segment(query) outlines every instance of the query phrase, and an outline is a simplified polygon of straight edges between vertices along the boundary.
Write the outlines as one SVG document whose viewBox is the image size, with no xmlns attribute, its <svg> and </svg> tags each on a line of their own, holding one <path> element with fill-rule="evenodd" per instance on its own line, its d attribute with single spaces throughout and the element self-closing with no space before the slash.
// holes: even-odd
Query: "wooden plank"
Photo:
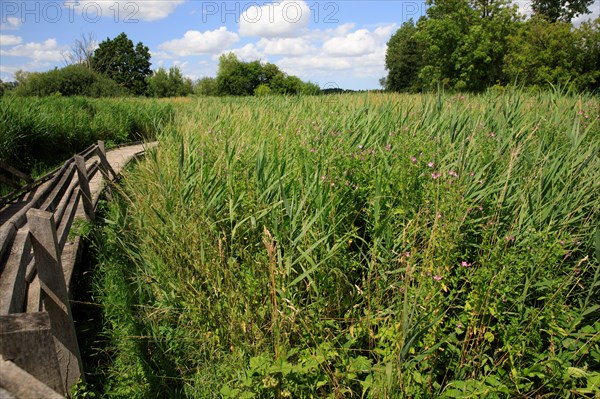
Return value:
<svg viewBox="0 0 600 399">
<path fill-rule="evenodd" d="M 55 347 L 64 384 L 68 391 L 83 375 L 82 364 L 70 307 L 67 289 L 62 267 L 55 222 L 52 214 L 32 208 L 27 214 L 27 220 L 31 234 L 31 238 L 36 266 L 41 289 L 41 299 L 44 309 L 49 314 L 52 333 L 55 339 Z"/>
<path fill-rule="evenodd" d="M 15 223 L 7 222 L 0 227 L 0 261 L 3 260 L 5 255 L 9 249 L 12 244 L 17 231 L 17 227 L 13 224 Z M 0 272 L 3 270 L 0 266 Z"/>
<path fill-rule="evenodd" d="M 27 287 L 25 276 L 27 266 L 31 258 L 31 253 L 32 247 L 28 229 L 21 229 L 17 234 L 15 240 L 15 245 L 13 245 L 4 269 L 0 277 L 0 314 L 20 313 L 24 311 L 25 302 Z"/>
<path fill-rule="evenodd" d="M 3 161 L 1 159 L 0 161 L 0 168 L 6 171 L 20 179 L 23 180 L 28 183 L 33 182 L 33 180 L 28 174 L 24 173 Z"/>
<path fill-rule="evenodd" d="M 81 199 L 81 193 L 79 189 L 73 191 L 73 195 L 65 206 L 64 212 L 61 216 L 61 220 L 58 229 L 57 233 L 59 241 L 59 247 L 62 251 L 67 241 L 70 234 L 70 231 L 77 213 L 78 206 Z"/>
<path fill-rule="evenodd" d="M 92 201 L 92 197 L 89 184 L 88 175 L 84 158 L 76 155 L 74 158 L 78 176 L 80 188 L 82 196 L 82 200 L 86 216 L 90 220 L 94 220 L 95 216 L 94 213 L 94 207 Z"/>
<path fill-rule="evenodd" d="M 106 155 L 105 145 L 103 141 L 98 141 L 97 145 L 98 149 L 97 153 L 98 153 L 102 167 L 104 178 L 110 181 L 110 180 L 116 178 L 116 174 L 112 167 L 108 161 Z M 112 179 L 109 174 L 112 174 Z"/>
<path fill-rule="evenodd" d="M 9 360 L 45 385 L 54 391 L 64 395 L 66 393 L 54 347 L 49 315 L 45 311 L 35 313 L 24 313 L 0 316 L 0 353 L 5 361 Z M 29 378 L 15 382 L 21 387 L 30 383 Z"/>
<path fill-rule="evenodd" d="M 63 399 L 66 397 L 58 393 L 10 361 L 0 358 L 0 380 L 7 391 L 14 395 L 13 397 L 17 399 Z M 7 399 L 11 399 L 9 396 Z"/>
<path fill-rule="evenodd" d="M 40 207 L 39 205 L 39 209 L 51 212 L 55 211 L 63 196 L 71 184 L 72 179 L 75 172 L 74 164 L 71 164 L 67 170 L 63 173 L 61 179 L 56 185 L 54 189 L 49 193 L 46 199 Z"/>
<path fill-rule="evenodd" d="M 41 289 L 39 280 L 36 273 L 31 278 L 31 280 L 28 280 L 29 284 L 27 288 L 26 309 L 26 313 L 39 312 L 43 310 L 43 306 L 41 298 Z"/>
</svg>

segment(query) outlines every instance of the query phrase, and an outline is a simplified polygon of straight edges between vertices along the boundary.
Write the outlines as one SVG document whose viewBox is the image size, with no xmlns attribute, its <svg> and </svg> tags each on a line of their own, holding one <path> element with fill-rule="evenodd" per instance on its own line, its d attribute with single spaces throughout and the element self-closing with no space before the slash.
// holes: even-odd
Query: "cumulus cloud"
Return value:
<svg viewBox="0 0 600 399">
<path fill-rule="evenodd" d="M 240 48 L 231 49 L 224 51 L 220 54 L 213 57 L 214 60 L 218 60 L 218 59 L 222 54 L 231 52 L 235 54 L 240 60 L 247 62 L 261 59 L 265 58 L 265 54 L 258 49 L 254 43 L 249 43 Z"/>
<path fill-rule="evenodd" d="M 22 38 L 20 36 L 0 34 L 0 46 L 12 46 L 20 44 L 22 42 Z"/>
<path fill-rule="evenodd" d="M 201 32 L 193 30 L 187 31 L 181 39 L 176 39 L 163 43 L 158 46 L 159 49 L 177 56 L 184 56 L 206 54 L 213 54 L 218 53 L 239 40 L 239 36 L 236 33 L 228 31 L 226 27 L 221 27 L 217 30 Z"/>
<path fill-rule="evenodd" d="M 67 48 L 67 46 L 60 46 L 56 40 L 52 38 L 40 43 L 32 42 L 15 46 L 7 50 L 0 50 L 0 55 L 5 56 L 22 57 L 26 57 L 36 61 L 59 61 L 63 59 L 62 54 Z"/>
<path fill-rule="evenodd" d="M 310 9 L 304 0 L 285 0 L 280 2 L 266 4 L 263 6 L 250 6 L 243 12 L 240 18 L 239 34 L 243 36 L 258 36 L 266 38 L 285 37 L 295 37 L 301 35 L 309 23 L 310 17 Z"/>
<path fill-rule="evenodd" d="M 114 19 L 120 22 L 125 21 L 133 22 L 137 20 L 153 21 L 162 19 L 174 12 L 177 7 L 185 2 L 185 0 L 153 0 L 149 1 L 113 0 L 109 1 L 87 0 L 77 0 L 75 1 L 65 1 L 65 6 L 74 8 L 89 18 L 94 19 L 101 17 Z"/>
<path fill-rule="evenodd" d="M 344 57 L 351 56 L 358 56 L 372 53 L 386 44 L 395 26 L 393 24 L 382 27 L 377 27 L 374 32 L 366 29 L 360 29 L 342 36 L 334 37 L 326 41 L 323 45 L 323 49 L 328 55 Z"/>
<path fill-rule="evenodd" d="M 300 55 L 309 53 L 315 50 L 315 47 L 307 39 L 301 38 L 287 38 L 271 39 L 261 38 L 257 44 L 257 47 L 261 49 L 267 55 Z"/>
<path fill-rule="evenodd" d="M 0 30 L 14 30 L 18 29 L 21 25 L 22 23 L 19 17 L 8 17 L 7 18 L 0 21 Z"/>
</svg>

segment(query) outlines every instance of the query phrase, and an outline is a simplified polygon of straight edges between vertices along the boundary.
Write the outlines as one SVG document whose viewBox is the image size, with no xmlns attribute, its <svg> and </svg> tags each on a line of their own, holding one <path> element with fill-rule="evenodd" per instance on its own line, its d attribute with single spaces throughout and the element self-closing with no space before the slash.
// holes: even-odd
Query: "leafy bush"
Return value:
<svg viewBox="0 0 600 399">
<path fill-rule="evenodd" d="M 46 72 L 29 73 L 24 81 L 18 86 L 17 93 L 23 96 L 48 96 L 52 95 L 71 96 L 110 97 L 122 96 L 127 94 L 127 90 L 109 78 L 94 71 L 86 66 L 77 64 L 68 66 L 61 69 L 56 69 Z"/>
</svg>

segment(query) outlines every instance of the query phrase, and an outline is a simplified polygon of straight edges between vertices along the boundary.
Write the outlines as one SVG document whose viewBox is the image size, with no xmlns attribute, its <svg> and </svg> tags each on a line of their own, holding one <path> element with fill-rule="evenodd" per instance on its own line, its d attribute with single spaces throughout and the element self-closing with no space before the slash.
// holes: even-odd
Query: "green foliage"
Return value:
<svg viewBox="0 0 600 399">
<path fill-rule="evenodd" d="M 84 65 L 75 64 L 60 69 L 56 69 L 46 72 L 40 72 L 28 73 L 20 78 L 21 82 L 17 88 L 17 94 L 24 96 L 49 96 L 53 95 L 68 96 L 111 97 L 123 96 L 127 94 L 127 90 L 120 86 L 114 81 L 103 75 L 98 73 Z"/>
<path fill-rule="evenodd" d="M 258 61 L 246 62 L 240 61 L 232 52 L 221 56 L 219 62 L 219 66 L 216 81 L 218 95 L 230 95 L 243 96 L 255 94 L 264 95 L 267 87 L 270 93 L 291 95 L 302 94 L 317 94 L 318 90 L 318 86 L 311 82 L 304 82 L 296 76 L 288 75 L 283 72 L 275 65 L 270 63 L 262 64 Z"/>
<path fill-rule="evenodd" d="M 81 97 L 53 97 L 37 98 L 11 97 L 5 96 L 0 101 L 0 159 L 26 172 L 38 169 L 45 170 L 55 166 L 98 140 L 102 140 L 111 145 L 144 139 L 152 138 L 157 128 L 171 121 L 173 117 L 172 105 L 133 99 L 92 99 Z"/>
<path fill-rule="evenodd" d="M 389 72 L 385 84 L 384 88 L 388 90 L 401 92 L 404 91 L 418 91 L 417 81 L 418 73 L 422 66 L 423 53 L 423 49 L 420 43 L 415 37 L 417 29 L 412 19 L 403 24 L 391 38 L 387 44 L 386 59 L 386 68 Z"/>
<path fill-rule="evenodd" d="M 161 145 L 135 166 L 119 191 L 120 201 L 109 205 L 97 246 L 101 251 L 94 296 L 101 300 L 111 357 L 106 395 L 112 397 L 338 398 L 343 397 L 561 397 L 598 395 L 600 359 L 600 272 L 597 225 L 600 209 L 597 187 L 600 104 L 595 96 L 552 93 L 524 94 L 507 89 L 478 96 L 370 94 L 321 97 L 202 98 L 179 113 L 175 124 L 160 136 Z"/>
<path fill-rule="evenodd" d="M 107 76 L 121 85 L 125 87 L 132 93 L 138 95 L 142 95 L 146 93 L 147 83 L 147 78 L 152 74 L 149 49 L 140 42 L 134 47 L 133 43 L 124 32 L 113 39 L 108 38 L 99 44 L 93 55 L 91 64 L 94 70 Z"/>
<path fill-rule="evenodd" d="M 551 22 L 540 15 L 523 22 L 518 13 L 518 8 L 506 0 L 496 0 L 481 2 L 473 2 L 466 0 L 439 0 L 430 2 L 426 17 L 422 17 L 415 26 L 411 21 L 406 22 L 390 39 L 386 55 L 386 67 L 389 72 L 386 81 L 386 88 L 396 91 L 436 90 L 440 87 L 451 90 L 478 92 L 495 85 L 523 84 L 535 86 L 568 85 L 573 89 L 581 91 L 587 90 L 592 91 L 598 89 L 598 51 L 600 40 L 598 22 L 584 24 L 577 30 L 568 22 Z"/>
<path fill-rule="evenodd" d="M 549 84 L 565 86 L 574 83 L 580 72 L 577 63 L 579 52 L 576 41 L 576 33 L 571 30 L 571 24 L 562 22 L 549 23 L 545 18 L 533 17 L 522 25 L 520 30 L 513 36 L 509 38 L 510 50 L 506 58 L 505 71 L 509 80 L 527 85 L 536 85 L 541 86 Z"/>
<path fill-rule="evenodd" d="M 268 85 L 264 84 L 261 84 L 255 89 L 254 94 L 256 96 L 263 96 L 271 94 L 271 89 Z"/>
<path fill-rule="evenodd" d="M 197 81 L 194 88 L 194 92 L 199 95 L 204 96 L 214 96 L 218 95 L 218 89 L 217 85 L 216 78 L 208 77 L 203 77 Z"/>
<path fill-rule="evenodd" d="M 163 68 L 158 68 L 148 80 L 148 95 L 152 97 L 169 97 L 186 96 L 193 93 L 193 85 L 191 80 L 182 76 L 180 69 L 176 66 L 170 68 L 168 72 Z"/>
<path fill-rule="evenodd" d="M 531 6 L 534 13 L 552 22 L 562 21 L 569 23 L 574 18 L 580 15 L 590 13 L 589 7 L 593 4 L 594 0 L 532 0 Z"/>
</svg>

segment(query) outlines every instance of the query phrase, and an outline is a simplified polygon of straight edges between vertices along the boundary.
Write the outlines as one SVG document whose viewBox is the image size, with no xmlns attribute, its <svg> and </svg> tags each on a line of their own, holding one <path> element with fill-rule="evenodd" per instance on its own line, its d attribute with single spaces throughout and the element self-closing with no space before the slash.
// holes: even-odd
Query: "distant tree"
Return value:
<svg viewBox="0 0 600 399">
<path fill-rule="evenodd" d="M 320 92 L 320 88 L 312 82 L 304 82 L 299 78 L 292 75 L 288 75 L 283 72 L 275 65 L 271 63 L 261 64 L 260 61 L 242 62 L 232 53 L 221 55 L 216 81 L 217 91 L 218 95 L 241 95 L 266 94 L 266 87 L 270 89 L 269 93 L 290 95 L 297 94 L 316 94 Z M 258 90 L 260 86 L 265 86 Z"/>
<path fill-rule="evenodd" d="M 319 95 L 321 94 L 321 90 L 318 84 L 308 81 L 309 82 L 304 82 L 302 88 L 301 93 L 304 95 Z"/>
<path fill-rule="evenodd" d="M 217 90 L 219 95 L 252 95 L 257 85 L 253 84 L 255 79 L 250 75 L 248 68 L 245 67 L 244 63 L 240 61 L 234 53 L 220 55 L 219 61 L 219 65 L 216 79 L 217 83 Z"/>
<path fill-rule="evenodd" d="M 600 91 L 600 16 L 591 22 L 585 22 L 574 32 L 576 37 L 576 46 L 577 62 L 580 68 L 580 74 L 576 79 L 579 88 L 597 92 Z"/>
<path fill-rule="evenodd" d="M 594 0 L 532 0 L 531 5 L 535 14 L 543 16 L 552 22 L 560 21 L 567 22 L 571 22 L 572 19 L 580 15 L 590 13 L 589 7 L 593 4 Z"/>
<path fill-rule="evenodd" d="M 133 43 L 124 32 L 118 36 L 112 40 L 108 38 L 104 41 L 100 43 L 92 58 L 92 67 L 97 71 L 107 76 L 128 89 L 134 94 L 141 95 L 146 93 L 147 83 L 147 79 L 151 74 L 151 67 L 149 49 L 140 42 L 134 47 Z"/>
<path fill-rule="evenodd" d="M 543 86 L 550 84 L 559 85 L 572 85 L 580 72 L 577 62 L 579 56 L 577 46 L 577 39 L 570 23 L 562 22 L 551 22 L 541 16 L 534 16 L 523 24 L 516 34 L 509 37 L 509 50 L 505 59 L 504 69 L 508 79 L 521 84 Z"/>
<path fill-rule="evenodd" d="M 261 84 L 255 89 L 254 94 L 256 96 L 265 96 L 271 94 L 271 89 L 268 85 L 264 84 Z"/>
<path fill-rule="evenodd" d="M 383 87 L 389 90 L 396 91 L 404 91 L 415 90 L 417 86 L 418 75 L 423 63 L 423 48 L 416 37 L 417 29 L 412 19 L 402 24 L 402 25 L 390 39 L 387 44 L 385 63 L 388 74 L 387 78 L 384 78 Z"/>
<path fill-rule="evenodd" d="M 218 95 L 217 83 L 216 78 L 210 77 L 203 77 L 196 82 L 194 89 L 195 93 L 199 95 L 206 96 L 214 96 Z"/>
<path fill-rule="evenodd" d="M 17 87 L 17 94 L 27 96 L 47 96 L 52 95 L 73 96 L 77 95 L 95 97 L 108 97 L 121 96 L 127 94 L 127 90 L 109 78 L 92 70 L 84 65 L 74 64 L 60 69 L 56 68 L 52 71 L 32 73 L 28 74 L 26 79 Z"/>
<path fill-rule="evenodd" d="M 186 96 L 192 93 L 193 89 L 191 80 L 183 77 L 179 67 L 173 65 L 168 71 L 163 68 L 158 68 L 148 80 L 148 95 L 152 97 L 165 97 Z"/>
<path fill-rule="evenodd" d="M 86 34 L 82 34 L 80 38 L 75 39 L 70 49 L 62 54 L 65 65 L 79 64 L 84 65 L 90 68 L 92 67 L 92 59 L 96 48 L 98 44 L 95 33 L 91 32 Z"/>
</svg>

